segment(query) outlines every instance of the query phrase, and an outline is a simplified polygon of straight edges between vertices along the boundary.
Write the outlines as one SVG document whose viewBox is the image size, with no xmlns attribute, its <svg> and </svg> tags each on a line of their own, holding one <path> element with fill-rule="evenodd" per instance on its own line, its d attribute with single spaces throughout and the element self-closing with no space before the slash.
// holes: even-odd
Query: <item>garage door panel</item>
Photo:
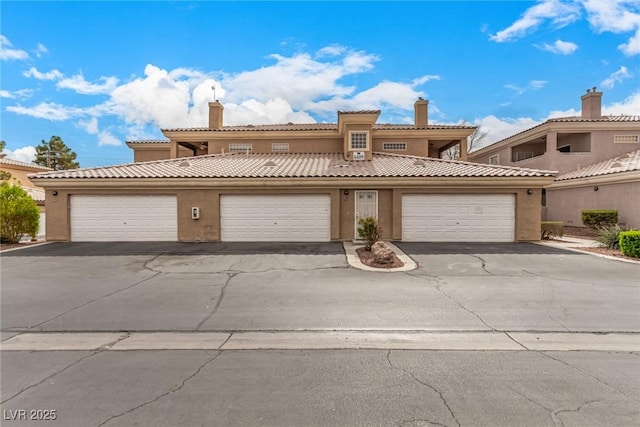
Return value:
<svg viewBox="0 0 640 427">
<path fill-rule="evenodd" d="M 220 201 L 221 240 L 226 241 L 330 241 L 330 196 L 325 194 L 289 195 L 222 195 Z"/>
<path fill-rule="evenodd" d="M 177 241 L 177 201 L 176 196 L 103 196 L 73 195 L 71 199 L 71 241 Z"/>
<path fill-rule="evenodd" d="M 415 194 L 408 194 L 403 196 L 402 203 L 402 239 L 409 241 L 447 241 L 510 242 L 514 241 L 515 231 L 515 196 L 506 194 L 444 195 Z"/>
</svg>

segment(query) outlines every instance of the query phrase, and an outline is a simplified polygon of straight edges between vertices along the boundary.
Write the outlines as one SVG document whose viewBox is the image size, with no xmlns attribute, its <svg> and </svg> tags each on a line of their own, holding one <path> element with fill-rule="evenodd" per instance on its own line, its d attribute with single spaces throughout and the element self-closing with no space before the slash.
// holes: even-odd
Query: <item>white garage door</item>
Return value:
<svg viewBox="0 0 640 427">
<path fill-rule="evenodd" d="M 177 241 L 177 201 L 176 196 L 103 196 L 75 195 L 71 198 L 71 241 Z"/>
<path fill-rule="evenodd" d="M 515 195 L 496 194 L 476 195 L 443 195 L 405 194 L 402 200 L 402 239 L 406 241 L 451 242 L 512 242 L 515 238 Z"/>
<path fill-rule="evenodd" d="M 221 241 L 330 241 L 330 196 L 326 194 L 310 194 L 308 195 L 222 195 L 220 201 Z"/>
</svg>

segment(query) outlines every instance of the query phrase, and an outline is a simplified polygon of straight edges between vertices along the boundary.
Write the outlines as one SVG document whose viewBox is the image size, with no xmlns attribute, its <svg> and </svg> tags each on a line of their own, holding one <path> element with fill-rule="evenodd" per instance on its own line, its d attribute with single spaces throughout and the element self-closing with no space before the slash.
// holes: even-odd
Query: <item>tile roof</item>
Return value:
<svg viewBox="0 0 640 427">
<path fill-rule="evenodd" d="M 305 124 L 291 123 L 286 124 L 245 125 L 239 126 L 225 126 L 220 129 L 212 129 L 203 127 L 162 129 L 162 131 L 168 131 L 172 132 L 181 131 L 210 132 L 226 132 L 249 131 L 309 131 L 332 130 L 337 131 L 338 127 L 336 123 L 309 123 Z M 418 127 L 408 124 L 374 124 L 373 129 L 412 130 L 427 129 L 431 130 L 438 129 L 474 129 L 476 126 L 458 125 L 431 125 L 424 127 Z M 127 143 L 134 143 L 137 141 L 127 141 Z"/>
<path fill-rule="evenodd" d="M 635 123 L 637 122 L 640 127 L 640 115 L 612 115 L 608 116 L 603 116 L 599 118 L 583 118 L 579 116 L 560 117 L 549 119 L 532 127 L 528 128 L 485 146 L 473 150 L 472 153 L 475 154 L 481 150 L 484 150 L 493 147 L 518 135 L 524 134 L 540 127 L 548 123 L 568 123 L 570 122 L 575 123 L 579 122 L 586 123 Z"/>
<path fill-rule="evenodd" d="M 39 202 L 44 202 L 45 200 L 45 192 L 43 189 L 24 186 L 20 186 L 34 201 Z"/>
<path fill-rule="evenodd" d="M 0 166 L 3 165 L 8 165 L 20 167 L 26 167 L 38 170 L 49 171 L 53 170 L 53 169 L 33 163 L 28 163 L 12 159 L 4 158 L 0 158 Z"/>
<path fill-rule="evenodd" d="M 557 172 L 497 165 L 479 164 L 457 161 L 382 153 L 374 153 L 372 161 L 352 162 L 344 161 L 342 153 L 316 153 L 312 154 L 278 153 L 228 153 L 146 162 L 104 167 L 58 171 L 36 174 L 29 177 L 46 179 L 61 178 L 97 178 L 108 179 L 131 178 L 320 178 L 343 177 L 544 177 L 555 176 Z"/>
<path fill-rule="evenodd" d="M 126 144 L 163 144 L 168 143 L 171 141 L 169 140 L 153 140 L 149 139 L 147 140 L 136 140 L 126 141 Z"/>
<path fill-rule="evenodd" d="M 640 150 L 636 150 L 589 166 L 570 172 L 564 174 L 557 177 L 556 181 L 563 181 L 567 180 L 592 177 L 634 171 L 640 171 Z"/>
</svg>

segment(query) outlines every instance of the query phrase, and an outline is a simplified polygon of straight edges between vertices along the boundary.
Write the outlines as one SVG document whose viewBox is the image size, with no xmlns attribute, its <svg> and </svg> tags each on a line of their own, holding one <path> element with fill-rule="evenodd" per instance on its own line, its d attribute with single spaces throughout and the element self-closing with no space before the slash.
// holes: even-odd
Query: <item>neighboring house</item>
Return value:
<svg viewBox="0 0 640 427">
<path fill-rule="evenodd" d="M 37 186 L 29 179 L 28 175 L 39 172 L 48 171 L 52 171 L 53 169 L 32 163 L 27 163 L 7 158 L 1 155 L 0 160 L 0 170 L 11 175 L 8 181 L 21 186 L 37 204 L 40 209 L 40 226 L 38 236 L 42 238 L 45 234 L 46 213 L 45 215 L 45 192 L 43 188 Z"/>
<path fill-rule="evenodd" d="M 378 217 L 384 239 L 415 241 L 527 241 L 539 239 L 541 190 L 554 181 L 555 172 L 500 166 L 492 166 L 438 159 L 441 152 L 457 144 L 466 152 L 467 137 L 476 128 L 467 126 L 428 125 L 427 101 L 419 99 L 415 105 L 416 124 L 377 124 L 380 111 L 338 112 L 338 123 L 229 126 L 222 126 L 223 107 L 218 101 L 210 103 L 209 128 L 164 129 L 165 141 L 129 141 L 137 163 L 114 166 L 42 173 L 31 178 L 46 189 L 48 216 L 47 239 L 64 241 L 137 240 L 221 241 L 313 241 L 350 240 L 357 237 L 357 220 L 369 216 Z"/>
<path fill-rule="evenodd" d="M 594 88 L 581 97 L 582 103 L 581 116 L 550 119 L 536 126 L 468 154 L 469 160 L 482 163 L 546 169 L 560 171 L 556 182 L 546 188 L 542 203 L 542 219 L 563 221 L 567 225 L 582 226 L 581 213 L 582 209 L 618 209 L 620 223 L 629 227 L 640 228 L 640 175 L 635 154 L 640 148 L 640 115 L 601 116 L 601 93 Z"/>
</svg>

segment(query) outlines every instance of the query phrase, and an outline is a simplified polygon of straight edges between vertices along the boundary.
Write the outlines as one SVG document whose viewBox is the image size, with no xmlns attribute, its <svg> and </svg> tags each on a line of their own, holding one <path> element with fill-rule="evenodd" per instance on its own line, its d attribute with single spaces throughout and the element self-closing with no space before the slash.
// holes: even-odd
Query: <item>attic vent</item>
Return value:
<svg viewBox="0 0 640 427">
<path fill-rule="evenodd" d="M 265 167 L 275 167 L 278 165 L 274 162 L 272 161 L 268 161 L 264 164 L 262 165 Z"/>
<path fill-rule="evenodd" d="M 425 162 L 421 160 L 416 160 L 415 162 L 414 160 L 413 166 L 423 167 L 425 166 Z"/>
<path fill-rule="evenodd" d="M 188 161 L 184 161 L 182 162 L 177 166 L 182 167 L 189 167 L 191 166 L 189 162 Z"/>
<path fill-rule="evenodd" d="M 614 162 L 611 166 L 611 168 L 618 168 L 622 167 L 622 164 L 619 162 Z"/>
</svg>

